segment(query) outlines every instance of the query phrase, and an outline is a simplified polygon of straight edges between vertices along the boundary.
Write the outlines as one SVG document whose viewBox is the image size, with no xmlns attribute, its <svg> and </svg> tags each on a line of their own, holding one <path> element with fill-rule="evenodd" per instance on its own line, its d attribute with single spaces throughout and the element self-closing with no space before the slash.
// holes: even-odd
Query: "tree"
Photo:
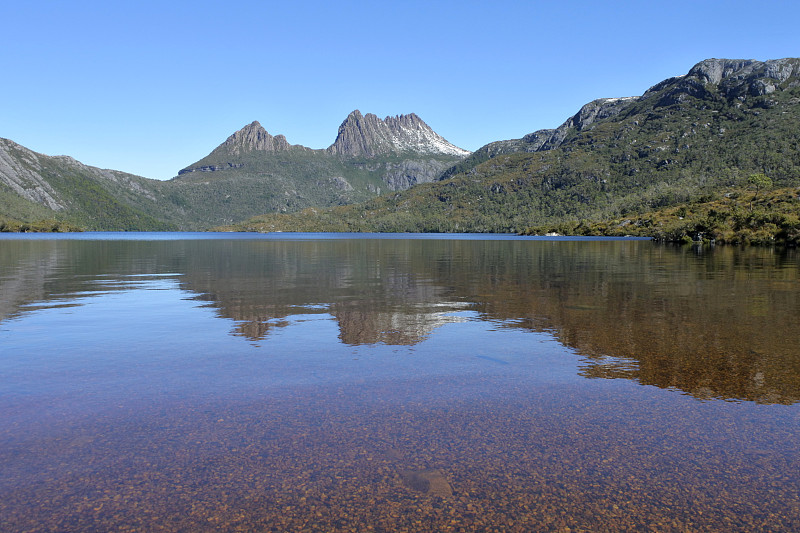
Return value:
<svg viewBox="0 0 800 533">
<path fill-rule="evenodd" d="M 762 173 L 757 173 L 749 176 L 748 182 L 751 186 L 755 187 L 756 191 L 753 199 L 756 199 L 760 190 L 765 189 L 772 187 L 773 183 L 771 178 Z M 750 205 L 750 209 L 752 212 L 752 199 Z"/>
</svg>

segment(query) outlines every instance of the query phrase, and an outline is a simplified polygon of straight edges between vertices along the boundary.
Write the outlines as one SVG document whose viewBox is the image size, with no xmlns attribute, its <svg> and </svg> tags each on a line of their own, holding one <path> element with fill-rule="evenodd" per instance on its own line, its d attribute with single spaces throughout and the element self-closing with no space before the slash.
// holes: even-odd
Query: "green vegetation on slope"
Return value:
<svg viewBox="0 0 800 533">
<path fill-rule="evenodd" d="M 797 246 L 800 242 L 800 188 L 793 187 L 758 193 L 748 189 L 735 189 L 710 199 L 655 210 L 647 213 L 620 219 L 597 221 L 580 220 L 539 226 L 526 229 L 523 233 L 530 235 L 542 235 L 552 233 L 563 235 L 608 236 L 642 236 L 668 242 L 714 241 L 718 243 Z"/>
<path fill-rule="evenodd" d="M 101 231 L 169 231 L 177 228 L 173 225 L 156 218 L 124 202 L 97 181 L 78 172 L 57 174 L 50 178 L 50 182 L 53 186 L 63 190 L 67 188 L 70 192 L 70 212 L 67 221 L 92 230 Z"/>
</svg>

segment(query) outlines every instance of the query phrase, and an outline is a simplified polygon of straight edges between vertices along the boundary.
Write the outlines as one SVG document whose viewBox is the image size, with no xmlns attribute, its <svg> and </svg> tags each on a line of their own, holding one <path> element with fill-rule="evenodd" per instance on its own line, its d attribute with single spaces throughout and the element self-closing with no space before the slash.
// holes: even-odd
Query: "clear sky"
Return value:
<svg viewBox="0 0 800 533">
<path fill-rule="evenodd" d="M 667 77 L 686 73 L 695 63 L 710 57 L 765 59 L 800 56 L 800 3 L 795 0 L 630 2 L 608 1 L 421 1 L 385 2 L 251 1 L 219 2 L 83 1 L 7 2 L 0 11 L 0 134 L 42 154 L 72 156 L 86 164 L 165 180 L 205 155 L 241 127 L 257 119 L 273 135 L 284 134 L 290 143 L 323 149 L 333 143 L 342 120 L 354 109 L 380 116 L 416 113 L 441 135 L 462 148 L 474 150 L 491 141 L 519 137 L 538 129 L 556 127 L 593 98 L 638 95 Z"/>
</svg>

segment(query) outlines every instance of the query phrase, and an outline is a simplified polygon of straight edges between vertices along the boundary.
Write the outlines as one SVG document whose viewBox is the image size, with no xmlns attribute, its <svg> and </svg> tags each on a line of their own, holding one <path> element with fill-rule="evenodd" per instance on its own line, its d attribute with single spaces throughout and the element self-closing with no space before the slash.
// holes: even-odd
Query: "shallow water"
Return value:
<svg viewBox="0 0 800 533">
<path fill-rule="evenodd" d="M 513 531 L 620 530 L 786 531 L 800 529 L 800 355 L 795 336 L 800 317 L 800 268 L 795 251 L 673 248 L 644 241 L 551 240 L 482 236 L 376 236 L 318 235 L 101 234 L 57 239 L 38 237 L 0 240 L 0 531 L 130 530 Z"/>
</svg>

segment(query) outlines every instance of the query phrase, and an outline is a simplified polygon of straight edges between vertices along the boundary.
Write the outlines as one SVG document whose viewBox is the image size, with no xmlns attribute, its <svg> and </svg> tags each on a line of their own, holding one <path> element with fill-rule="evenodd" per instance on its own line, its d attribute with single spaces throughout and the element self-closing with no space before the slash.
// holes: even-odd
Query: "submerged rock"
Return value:
<svg viewBox="0 0 800 533">
<path fill-rule="evenodd" d="M 401 477 L 405 485 L 414 490 L 425 493 L 441 497 L 448 497 L 452 496 L 452 488 L 440 470 L 436 469 L 423 469 L 421 470 L 405 470 L 401 471 Z"/>
</svg>

